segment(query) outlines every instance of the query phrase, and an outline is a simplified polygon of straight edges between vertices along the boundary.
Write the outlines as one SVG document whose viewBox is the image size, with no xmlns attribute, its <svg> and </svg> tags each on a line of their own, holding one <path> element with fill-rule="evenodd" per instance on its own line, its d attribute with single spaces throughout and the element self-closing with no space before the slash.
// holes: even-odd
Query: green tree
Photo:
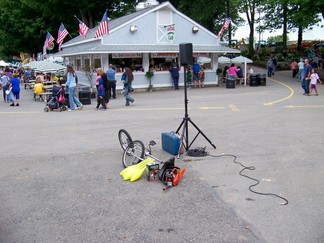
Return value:
<svg viewBox="0 0 324 243">
<path fill-rule="evenodd" d="M 212 32 L 217 34 L 223 25 L 226 18 L 229 17 L 232 19 L 232 22 L 235 22 L 238 27 L 243 20 L 240 18 L 235 6 L 239 5 L 238 4 L 238 0 L 227 0 L 230 4 L 230 10 L 228 14 L 226 7 L 226 2 L 210 0 L 196 0 L 194 5 L 191 0 L 177 0 L 173 1 L 169 1 L 178 9 L 185 14 Z M 224 32 L 223 36 L 225 37 L 227 32 Z"/>
<path fill-rule="evenodd" d="M 249 56 L 253 56 L 254 52 L 254 28 L 256 19 L 256 9 L 258 5 L 262 1 L 258 0 L 242 0 L 242 3 L 241 12 L 246 14 L 246 15 L 250 30 L 249 37 L 249 44 L 248 46 Z"/>
<path fill-rule="evenodd" d="M 48 30 L 56 40 L 57 32 L 62 21 L 72 37 L 78 36 L 78 20 L 73 16 L 77 16 L 91 28 L 97 25 L 100 21 L 105 10 L 108 9 L 108 17 L 112 19 L 133 11 L 135 4 L 135 0 L 117 1 L 111 1 L 107 2 L 99 0 L 90 1 L 82 0 L 77 1 L 61 0 L 51 0 L 47 1 L 39 0 L 2 0 L 0 3 L 0 55 L 8 61 L 11 56 L 20 54 L 18 52 L 26 52 L 31 54 L 41 52 L 45 39 Z"/>
<path fill-rule="evenodd" d="M 304 1 L 298 0 L 268 0 L 268 2 L 262 6 L 262 12 L 264 12 L 263 20 L 264 24 L 264 28 L 270 31 L 276 29 L 283 28 L 283 48 L 286 49 L 287 47 L 287 37 L 289 31 L 294 31 L 298 28 L 298 45 L 300 48 L 302 41 L 302 32 L 309 28 L 313 25 L 318 22 L 317 14 L 318 14 L 319 8 L 314 7 L 314 4 L 311 4 L 309 0 Z"/>
<path fill-rule="evenodd" d="M 318 16 L 320 10 L 319 9 L 318 3 L 311 4 L 307 4 L 305 3 L 309 1 L 296 1 L 298 0 L 293 1 L 294 5 L 293 6 L 294 10 L 295 10 L 293 15 L 292 16 L 292 25 L 290 26 L 294 27 L 298 29 L 298 36 L 297 51 L 301 51 L 302 42 L 303 38 L 303 32 L 308 29 L 310 29 L 312 25 L 314 25 L 320 21 L 320 19 Z"/>
</svg>

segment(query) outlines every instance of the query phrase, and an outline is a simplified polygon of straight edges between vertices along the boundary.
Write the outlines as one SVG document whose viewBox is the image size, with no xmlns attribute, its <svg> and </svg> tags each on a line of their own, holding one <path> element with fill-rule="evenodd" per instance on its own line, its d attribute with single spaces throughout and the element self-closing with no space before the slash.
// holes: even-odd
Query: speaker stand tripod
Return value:
<svg viewBox="0 0 324 243">
<path fill-rule="evenodd" d="M 181 123 L 176 131 L 177 134 L 181 128 L 182 126 L 182 132 L 180 136 L 180 145 L 178 153 L 178 159 L 180 156 L 181 150 L 182 144 L 183 144 L 186 151 L 188 151 L 191 146 L 198 136 L 200 134 L 207 140 L 214 149 L 216 149 L 216 147 L 209 139 L 199 128 L 190 118 L 188 112 L 188 108 L 187 89 L 187 65 L 184 65 L 184 95 L 185 111 L 185 115 Z M 189 138 L 188 123 L 192 124 L 193 126 L 198 132 L 189 145 Z"/>
</svg>

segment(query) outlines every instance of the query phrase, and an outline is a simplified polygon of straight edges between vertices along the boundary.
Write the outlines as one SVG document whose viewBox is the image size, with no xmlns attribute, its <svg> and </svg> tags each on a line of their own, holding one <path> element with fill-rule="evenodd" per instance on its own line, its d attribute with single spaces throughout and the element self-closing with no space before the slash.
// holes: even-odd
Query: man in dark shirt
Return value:
<svg viewBox="0 0 324 243">
<path fill-rule="evenodd" d="M 110 63 L 109 68 L 106 72 L 106 74 L 108 81 L 108 89 L 109 95 L 111 98 L 111 92 L 112 94 L 113 99 L 116 99 L 116 86 L 115 71 L 112 64 L 111 65 Z"/>
<path fill-rule="evenodd" d="M 304 90 L 304 95 L 308 95 L 309 97 L 309 93 L 310 77 L 312 69 L 312 67 L 309 63 L 309 60 L 307 59 L 305 59 L 304 76 L 303 80 L 302 81 L 302 87 Z"/>
</svg>

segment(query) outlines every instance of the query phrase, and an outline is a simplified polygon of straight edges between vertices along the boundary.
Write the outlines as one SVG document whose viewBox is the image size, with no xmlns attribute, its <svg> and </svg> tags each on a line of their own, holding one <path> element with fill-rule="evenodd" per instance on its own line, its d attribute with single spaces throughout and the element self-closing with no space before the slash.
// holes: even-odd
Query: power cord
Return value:
<svg viewBox="0 0 324 243">
<path fill-rule="evenodd" d="M 215 155 L 211 155 L 206 151 L 206 147 L 203 148 L 199 147 L 194 149 L 188 150 L 187 155 L 193 157 L 204 157 L 208 156 L 216 158 L 225 157 L 234 157 L 233 161 L 235 164 L 239 164 L 239 165 L 244 168 L 238 174 L 249 179 L 253 181 L 255 181 L 255 183 L 249 186 L 249 190 L 254 193 L 256 194 L 268 196 L 274 196 L 279 198 L 283 200 L 284 202 L 285 203 L 280 203 L 281 206 L 286 205 L 288 205 L 288 200 L 285 198 L 274 193 L 266 193 L 258 192 L 252 189 L 253 187 L 257 186 L 260 182 L 259 180 L 243 174 L 243 171 L 247 170 L 251 170 L 252 171 L 256 169 L 254 166 L 246 166 L 241 163 L 242 162 L 237 161 L 237 156 L 230 154 Z"/>
</svg>

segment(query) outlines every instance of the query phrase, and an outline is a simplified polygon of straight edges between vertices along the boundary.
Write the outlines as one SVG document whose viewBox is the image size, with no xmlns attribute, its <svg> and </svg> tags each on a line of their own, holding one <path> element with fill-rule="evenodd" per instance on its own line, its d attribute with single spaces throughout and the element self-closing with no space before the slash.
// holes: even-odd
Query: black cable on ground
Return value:
<svg viewBox="0 0 324 243">
<path fill-rule="evenodd" d="M 255 181 L 255 183 L 249 186 L 249 190 L 254 193 L 256 194 L 268 196 L 274 196 L 279 198 L 283 200 L 284 202 L 285 203 L 280 203 L 280 205 L 288 205 L 288 201 L 286 198 L 282 197 L 277 194 L 271 193 L 266 193 L 258 192 L 252 189 L 253 187 L 257 186 L 260 182 L 259 180 L 243 174 L 243 171 L 248 170 L 255 170 L 255 167 L 253 166 L 246 166 L 241 163 L 238 161 L 237 160 L 237 156 L 231 154 L 215 155 L 211 155 L 205 150 L 206 148 L 197 148 L 189 150 L 188 149 L 187 155 L 193 157 L 204 157 L 208 156 L 217 158 L 224 157 L 232 157 L 234 158 L 233 162 L 240 165 L 240 166 L 244 168 L 238 174 L 249 179 L 253 181 Z"/>
</svg>

